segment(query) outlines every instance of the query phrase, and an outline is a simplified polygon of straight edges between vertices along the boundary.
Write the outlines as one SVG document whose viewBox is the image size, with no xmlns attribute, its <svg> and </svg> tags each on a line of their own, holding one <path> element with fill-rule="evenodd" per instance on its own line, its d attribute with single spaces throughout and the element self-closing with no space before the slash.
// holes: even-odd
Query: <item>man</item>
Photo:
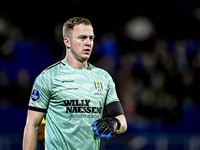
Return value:
<svg viewBox="0 0 200 150">
<path fill-rule="evenodd" d="M 120 103 L 116 93 L 114 82 L 108 73 L 102 69 L 97 68 L 87 62 L 92 52 L 94 41 L 94 34 L 92 25 L 88 19 L 78 17 L 74 17 L 65 22 L 63 26 L 63 33 L 64 43 L 66 46 L 66 55 L 65 59 L 47 68 L 36 78 L 29 103 L 29 107 L 26 125 L 24 130 L 23 147 L 24 150 L 31 150 L 36 149 L 37 144 L 37 131 L 41 122 L 43 117 L 45 117 L 45 149 L 50 150 L 56 149 L 63 150 L 98 150 L 100 146 L 100 138 L 110 140 L 115 134 L 119 134 L 125 132 L 127 128 L 126 120 Z M 102 118 L 104 109 L 107 114 L 108 118 Z"/>
</svg>

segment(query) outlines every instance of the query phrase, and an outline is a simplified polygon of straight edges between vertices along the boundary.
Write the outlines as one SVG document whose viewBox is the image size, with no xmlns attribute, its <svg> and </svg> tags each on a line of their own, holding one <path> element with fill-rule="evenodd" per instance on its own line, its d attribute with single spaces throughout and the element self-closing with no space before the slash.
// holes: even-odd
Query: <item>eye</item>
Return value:
<svg viewBox="0 0 200 150">
<path fill-rule="evenodd" d="M 91 41 L 95 40 L 94 39 L 94 36 L 88 36 L 82 35 L 84 36 L 80 36 L 79 39 L 81 39 L 83 41 L 87 39 L 87 38 Z"/>
<path fill-rule="evenodd" d="M 95 37 L 90 37 L 90 40 L 93 40 L 94 38 Z"/>
<path fill-rule="evenodd" d="M 89 38 L 91 42 L 92 41 L 94 40 L 94 36 L 90 36 Z"/>
<path fill-rule="evenodd" d="M 87 37 L 88 36 L 80 36 L 80 39 L 85 40 Z"/>
</svg>

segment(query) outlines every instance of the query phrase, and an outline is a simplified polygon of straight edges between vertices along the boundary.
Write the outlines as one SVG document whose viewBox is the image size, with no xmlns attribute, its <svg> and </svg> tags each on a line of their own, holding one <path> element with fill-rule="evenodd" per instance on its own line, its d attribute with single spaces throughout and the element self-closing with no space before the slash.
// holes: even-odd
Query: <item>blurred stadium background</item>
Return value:
<svg viewBox="0 0 200 150">
<path fill-rule="evenodd" d="M 23 2 L 1 2 L 0 7 L 0 122 L 0 149 L 3 150 L 21 149 L 23 132 L 25 124 L 27 109 L 30 93 L 35 77 L 44 69 L 51 64 L 59 60 L 64 58 L 65 50 L 64 46 L 62 42 L 61 30 L 63 22 L 71 17 L 78 16 L 85 17 L 91 20 L 96 36 L 95 41 L 95 45 L 90 62 L 98 67 L 102 67 L 111 74 L 116 84 L 118 95 L 122 103 L 128 123 L 128 128 L 127 132 L 108 141 L 102 141 L 101 150 L 200 150 L 200 41 L 200 1 L 194 0 L 138 0 L 140 1 L 126 0 L 121 1 L 107 0 L 96 1 L 88 0 L 69 0 L 61 3 L 52 1 L 47 3 L 31 1 Z M 39 144 L 38 149 L 42 149 Z"/>
</svg>

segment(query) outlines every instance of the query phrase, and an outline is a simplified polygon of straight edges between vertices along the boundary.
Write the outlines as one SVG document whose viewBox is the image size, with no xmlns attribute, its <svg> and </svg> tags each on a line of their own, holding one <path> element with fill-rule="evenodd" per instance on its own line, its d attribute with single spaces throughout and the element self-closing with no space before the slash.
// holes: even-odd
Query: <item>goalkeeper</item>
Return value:
<svg viewBox="0 0 200 150">
<path fill-rule="evenodd" d="M 108 140 L 112 138 L 115 134 L 119 134 L 125 132 L 127 128 L 127 125 L 121 104 L 117 96 L 114 83 L 110 75 L 105 70 L 95 67 L 88 62 L 88 60 L 92 52 L 94 41 L 94 37 L 93 27 L 89 20 L 81 17 L 75 17 L 66 21 L 63 26 L 63 33 L 64 43 L 66 47 L 66 57 L 62 60 L 50 66 L 41 73 L 35 80 L 30 97 L 26 124 L 24 129 L 23 146 L 23 150 L 34 150 L 37 146 L 37 136 L 39 127 L 43 117 L 45 116 L 45 149 L 50 150 L 56 149 L 59 150 L 99 150 L 100 146 L 100 138 Z M 108 118 L 102 118 L 104 109 L 107 114 Z"/>
</svg>

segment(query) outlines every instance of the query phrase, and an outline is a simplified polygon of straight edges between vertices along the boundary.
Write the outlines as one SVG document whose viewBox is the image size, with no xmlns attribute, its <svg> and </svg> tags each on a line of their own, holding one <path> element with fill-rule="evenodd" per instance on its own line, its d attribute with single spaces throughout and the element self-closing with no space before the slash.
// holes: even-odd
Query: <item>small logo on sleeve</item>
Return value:
<svg viewBox="0 0 200 150">
<path fill-rule="evenodd" d="M 31 95 L 31 99 L 34 101 L 36 101 L 40 99 L 40 95 L 38 90 L 34 89 Z"/>
</svg>

